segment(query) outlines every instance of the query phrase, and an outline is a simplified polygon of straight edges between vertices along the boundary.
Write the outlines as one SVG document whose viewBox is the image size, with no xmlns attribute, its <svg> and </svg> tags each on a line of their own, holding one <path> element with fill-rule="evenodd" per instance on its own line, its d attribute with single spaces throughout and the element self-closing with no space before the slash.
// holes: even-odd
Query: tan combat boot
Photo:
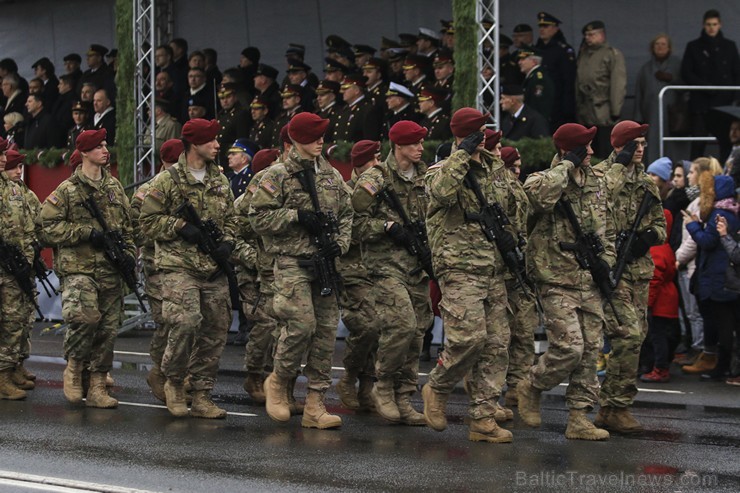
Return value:
<svg viewBox="0 0 740 493">
<path fill-rule="evenodd" d="M 193 417 L 211 419 L 221 419 L 225 418 L 227 414 L 226 410 L 220 408 L 213 403 L 210 396 L 210 391 L 206 390 L 195 390 L 193 393 L 193 399 L 190 414 Z"/>
<path fill-rule="evenodd" d="M 607 429 L 613 432 L 629 435 L 642 433 L 644 431 L 642 426 L 634 417 L 631 413 L 630 408 L 626 407 L 615 407 L 609 406 L 607 407 L 601 407 L 594 422 L 597 427 Z"/>
<path fill-rule="evenodd" d="M 500 405 L 501 404 L 495 403 L 495 410 L 494 419 L 499 423 L 507 421 L 513 420 L 513 411 Z"/>
<path fill-rule="evenodd" d="M 449 395 L 436 392 L 430 387 L 429 382 L 422 387 L 422 396 L 424 403 L 424 414 L 427 425 L 437 431 L 443 431 L 447 426 L 447 421 L 445 413 Z"/>
<path fill-rule="evenodd" d="M 489 417 L 486 418 L 471 420 L 469 427 L 469 440 L 474 441 L 483 441 L 491 443 L 511 443 L 513 440 L 513 436 L 511 432 L 499 427 L 494 418 Z"/>
<path fill-rule="evenodd" d="M 509 386 L 505 394 L 505 406 L 510 407 L 516 407 L 518 404 L 518 398 L 517 391 L 515 386 Z"/>
<path fill-rule="evenodd" d="M 359 376 L 359 386 L 357 396 L 359 406 L 358 411 L 361 412 L 371 413 L 376 411 L 375 405 L 371 395 L 371 392 L 374 384 L 372 376 Z"/>
<path fill-rule="evenodd" d="M 579 440 L 600 441 L 609 439 L 609 432 L 598 428 L 590 421 L 586 415 L 586 411 L 582 409 L 570 409 L 568 421 L 565 433 L 567 439 Z"/>
<path fill-rule="evenodd" d="M 32 380 L 26 378 L 20 366 L 16 366 L 11 373 L 11 379 L 14 385 L 18 388 L 24 390 L 31 390 L 35 388 L 35 382 Z"/>
<path fill-rule="evenodd" d="M 320 392 L 309 389 L 306 398 L 306 403 L 301 424 L 305 428 L 315 428 L 322 429 L 337 428 L 341 426 L 343 420 L 338 416 L 329 414 L 326 410 L 323 400 L 324 394 Z"/>
<path fill-rule="evenodd" d="M 166 402 L 164 388 L 166 378 L 159 366 L 154 364 L 147 375 L 146 381 L 150 388 L 154 397 L 162 402 Z"/>
<path fill-rule="evenodd" d="M 524 379 L 517 384 L 518 407 L 520 417 L 525 424 L 532 427 L 537 427 L 541 426 L 540 400 L 541 396 L 541 391 L 533 387 L 529 380 Z"/>
<path fill-rule="evenodd" d="M 399 410 L 395 401 L 395 393 L 393 387 L 393 383 L 389 381 L 377 381 L 371 391 L 371 395 L 377 411 L 380 416 L 387 420 L 395 423 L 400 422 L 401 418 Z"/>
<path fill-rule="evenodd" d="M 291 416 L 300 415 L 304 414 L 304 404 L 296 400 L 294 394 L 295 385 L 297 380 L 297 375 L 288 382 L 287 390 L 288 392 L 287 397 L 289 405 L 290 411 Z"/>
<path fill-rule="evenodd" d="M 188 415 L 188 411 L 185 396 L 184 386 L 182 382 L 174 382 L 168 379 L 165 383 L 164 387 L 165 399 L 168 411 L 175 417 L 183 417 Z"/>
<path fill-rule="evenodd" d="M 719 355 L 702 352 L 693 364 L 681 367 L 683 372 L 689 374 L 699 374 L 708 372 L 712 370 L 716 367 Z"/>
<path fill-rule="evenodd" d="M 71 358 L 67 361 L 67 365 L 63 374 L 63 391 L 66 399 L 70 402 L 76 404 L 82 402 L 83 396 L 82 380 L 83 362 Z"/>
<path fill-rule="evenodd" d="M 24 367 L 23 362 L 20 362 L 18 366 L 18 370 L 20 370 L 26 380 L 36 381 L 37 377 L 36 375 L 32 373 Z"/>
<path fill-rule="evenodd" d="M 396 394 L 396 404 L 398 408 L 400 416 L 400 422 L 403 424 L 413 426 L 426 426 L 426 420 L 423 413 L 416 411 L 411 404 L 410 399 L 412 392 L 408 392 L 410 393 Z"/>
<path fill-rule="evenodd" d="M 260 373 L 248 373 L 243 385 L 244 390 L 248 393 L 254 402 L 258 404 L 264 404 L 266 400 L 264 390 L 262 374 Z"/>
<path fill-rule="evenodd" d="M 15 386 L 12 380 L 13 369 L 8 369 L 0 372 L 0 399 L 9 400 L 20 400 L 27 397 L 27 393 L 23 390 Z"/>
<path fill-rule="evenodd" d="M 105 383 L 106 387 L 111 387 L 115 386 L 115 382 L 110 373 L 111 372 L 107 372 L 105 376 Z"/>
<path fill-rule="evenodd" d="M 86 407 L 104 408 L 108 409 L 117 407 L 119 402 L 108 394 L 105 382 L 106 378 L 106 373 L 100 372 L 92 372 L 90 375 L 90 383 L 86 399 Z"/>
<path fill-rule="evenodd" d="M 289 381 L 279 376 L 273 372 L 266 379 L 264 383 L 264 389 L 266 397 L 266 410 L 269 417 L 274 420 L 280 422 L 288 422 L 291 416 L 290 407 L 288 399 L 288 387 Z"/>
<path fill-rule="evenodd" d="M 357 375 L 354 373 L 348 372 L 336 383 L 336 390 L 342 404 L 346 408 L 352 410 L 357 410 L 360 406 L 358 398 L 358 392 L 356 387 Z"/>
</svg>

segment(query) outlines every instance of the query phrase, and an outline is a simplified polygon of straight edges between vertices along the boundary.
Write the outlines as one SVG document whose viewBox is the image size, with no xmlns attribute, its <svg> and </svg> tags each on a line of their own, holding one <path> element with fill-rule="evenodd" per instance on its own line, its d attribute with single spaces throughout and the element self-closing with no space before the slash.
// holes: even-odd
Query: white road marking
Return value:
<svg viewBox="0 0 740 493">
<path fill-rule="evenodd" d="M 685 392 L 677 390 L 661 389 L 657 389 L 640 388 L 636 389 L 640 392 L 653 393 L 658 393 L 673 394 L 680 395 L 693 394 L 693 392 Z M 561 383 L 560 386 L 567 387 L 569 383 Z"/>
<path fill-rule="evenodd" d="M 137 356 L 144 356 L 148 357 L 151 355 L 148 353 L 139 352 L 123 351 L 114 351 L 114 354 L 128 355 Z"/>
<path fill-rule="evenodd" d="M 123 405 L 127 406 L 138 407 L 152 408 L 161 409 L 167 409 L 165 405 L 151 404 L 145 403 L 127 402 L 119 401 L 119 405 Z M 257 417 L 257 414 L 227 411 L 227 415 L 246 417 Z"/>
<path fill-rule="evenodd" d="M 60 493 L 77 493 L 88 492 L 111 493 L 157 493 L 153 491 L 131 488 L 99 483 L 95 483 L 48 476 L 33 475 L 9 471 L 0 470 L 0 484 L 5 485 L 22 487 L 30 489 L 55 492 Z"/>
</svg>

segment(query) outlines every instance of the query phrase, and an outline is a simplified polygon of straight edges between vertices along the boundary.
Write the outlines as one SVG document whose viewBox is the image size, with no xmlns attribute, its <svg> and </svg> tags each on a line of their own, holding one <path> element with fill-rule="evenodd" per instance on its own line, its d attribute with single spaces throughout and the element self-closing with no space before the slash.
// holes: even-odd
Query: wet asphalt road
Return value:
<svg viewBox="0 0 740 493">
<path fill-rule="evenodd" d="M 175 419 L 152 397 L 145 382 L 147 333 L 118 339 L 113 393 L 122 403 L 117 410 L 88 409 L 67 404 L 61 392 L 60 336 L 34 337 L 34 356 L 27 366 L 38 375 L 38 386 L 24 402 L 0 401 L 0 491 L 43 491 L 7 484 L 3 478 L 24 474 L 110 485 L 92 491 L 116 491 L 112 486 L 157 491 L 197 492 L 296 491 L 740 491 L 740 389 L 719 383 L 698 383 L 695 378 L 680 377 L 662 387 L 645 385 L 634 412 L 648 431 L 640 437 L 614 437 L 608 442 L 595 443 L 566 440 L 563 435 L 567 415 L 560 386 L 544 396 L 542 429 L 527 429 L 517 418 L 504 426 L 514 432 L 514 443 L 498 445 L 468 442 L 463 393 L 455 392 L 449 403 L 450 427 L 444 432 L 386 424 L 381 418 L 355 415 L 341 408 L 333 389 L 328 395 L 328 408 L 344 418 L 341 431 L 304 430 L 296 416 L 285 426 L 270 421 L 262 407 L 255 406 L 242 390 L 241 348 L 227 347 L 214 399 L 231 413 L 225 420 Z M 298 397 L 306 393 L 299 379 Z M 421 409 L 418 393 L 414 403 Z M 336 345 L 341 356 L 343 342 Z"/>
</svg>

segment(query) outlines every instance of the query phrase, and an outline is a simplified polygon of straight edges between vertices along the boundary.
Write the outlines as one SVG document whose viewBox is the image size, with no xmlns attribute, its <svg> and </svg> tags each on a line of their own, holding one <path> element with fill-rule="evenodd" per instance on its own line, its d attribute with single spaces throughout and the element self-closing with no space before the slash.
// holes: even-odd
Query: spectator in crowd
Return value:
<svg viewBox="0 0 740 493">
<path fill-rule="evenodd" d="M 366 86 L 365 77 L 359 74 L 345 76 L 340 88 L 345 105 L 337 121 L 335 139 L 338 141 L 357 142 L 361 140 L 379 140 L 381 124 L 381 116 L 373 103 L 366 96 Z"/>
<path fill-rule="evenodd" d="M 191 106 L 190 101 L 196 101 L 201 106 L 205 107 L 206 111 L 202 118 L 212 120 L 215 116 L 215 101 L 213 91 L 208 88 L 204 69 L 195 67 L 189 70 L 187 76 L 189 91 L 182 109 L 182 121 L 188 120 L 188 107 Z"/>
<path fill-rule="evenodd" d="M 325 78 L 327 80 L 331 80 L 337 82 L 341 82 L 346 74 L 349 73 L 349 68 L 341 63 L 331 58 L 326 57 L 325 60 L 326 64 L 324 68 Z"/>
<path fill-rule="evenodd" d="M 70 84 L 77 96 L 79 96 L 79 81 L 81 78 L 83 73 L 81 69 L 81 58 L 79 54 L 75 53 L 70 53 L 63 58 L 66 75 L 70 75 Z"/>
<path fill-rule="evenodd" d="M 637 75 L 635 86 L 634 120 L 651 125 L 648 131 L 647 141 L 653 143 L 659 143 L 658 111 L 659 113 L 658 95 L 662 88 L 668 85 L 677 85 L 681 83 L 680 67 L 681 63 L 678 57 L 672 55 L 672 40 L 667 34 L 661 33 L 653 38 L 650 44 L 650 59 L 640 69 Z M 648 162 L 657 159 L 659 150 L 656 144 L 646 150 Z M 680 95 L 674 91 L 668 91 L 664 97 L 664 104 L 669 105 Z"/>
<path fill-rule="evenodd" d="M 29 94 L 33 93 L 34 94 L 40 94 L 43 98 L 43 92 L 44 86 L 43 82 L 40 78 L 34 77 L 29 82 Z"/>
<path fill-rule="evenodd" d="M 189 97 L 187 104 L 187 120 L 198 119 L 204 119 L 207 113 L 206 103 L 199 97 Z"/>
<path fill-rule="evenodd" d="M 386 94 L 387 112 L 383 122 L 381 138 L 387 141 L 390 128 L 396 123 L 402 120 L 410 120 L 418 123 L 421 119 L 413 104 L 415 97 L 412 91 L 407 87 L 392 81 Z M 348 97 L 345 93 L 345 102 L 347 102 Z M 368 140 L 379 140 L 377 139 L 366 139 Z"/>
<path fill-rule="evenodd" d="M 233 84 L 237 87 L 236 91 L 237 99 L 243 107 L 248 107 L 254 97 L 254 87 L 251 92 L 246 88 L 243 78 L 243 73 L 237 66 L 223 71 L 221 82 L 221 85 L 226 84 Z"/>
<path fill-rule="evenodd" d="M 94 99 L 94 93 L 100 88 L 92 82 L 83 82 L 80 92 L 80 100 L 87 103 L 92 103 Z"/>
<path fill-rule="evenodd" d="M 169 113 L 171 105 L 168 101 L 156 98 L 154 106 L 155 128 L 155 144 L 154 149 L 157 154 L 156 161 L 159 161 L 158 151 L 167 140 L 180 138 L 181 134 L 182 126 L 178 120 Z M 149 143 L 151 130 L 147 129 L 147 136 L 144 142 Z"/>
<path fill-rule="evenodd" d="M 71 150 L 75 150 L 77 136 L 84 131 L 92 129 L 92 119 L 93 109 L 91 103 L 80 101 L 76 101 L 72 106 L 71 111 L 72 119 L 74 124 L 67 133 L 67 148 Z"/>
<path fill-rule="evenodd" d="M 107 63 L 115 80 L 115 74 L 117 73 L 118 65 L 118 50 L 114 48 L 108 52 L 105 56 L 106 63 Z"/>
<path fill-rule="evenodd" d="M 155 98 L 158 99 L 167 101 L 170 106 L 168 109 L 168 113 L 173 113 L 174 108 L 180 108 L 180 103 L 175 90 L 170 74 L 165 71 L 161 71 L 155 75 Z"/>
<path fill-rule="evenodd" d="M 82 90 L 82 86 L 87 82 L 91 82 L 98 89 L 105 89 L 108 96 L 112 101 L 115 99 L 115 89 L 114 74 L 104 60 L 104 56 L 108 53 L 108 49 L 102 45 L 96 44 L 92 44 L 87 52 L 87 59 L 88 69 L 82 75 L 79 82 L 80 86 L 80 93 Z"/>
<path fill-rule="evenodd" d="M 500 35 L 499 42 L 499 83 L 502 85 L 521 85 L 524 80 L 524 76 L 518 66 L 518 57 L 516 57 L 510 53 L 509 49 L 513 42 L 511 39 L 504 35 Z"/>
<path fill-rule="evenodd" d="M 420 112 L 423 116 L 418 123 L 429 131 L 426 140 L 443 141 L 452 139 L 452 133 L 450 127 L 450 118 L 449 114 L 442 106 L 448 94 L 445 89 L 434 87 L 430 87 L 422 90 L 418 97 Z"/>
<path fill-rule="evenodd" d="M 727 270 L 726 289 L 736 293 L 740 294 L 740 230 L 733 232 L 728 230 L 728 221 L 722 216 L 718 216 L 717 221 L 717 229 L 723 247 L 727 253 L 733 268 Z M 735 373 L 726 380 L 726 383 L 737 386 L 740 385 L 740 373 Z M 737 345 L 740 341 L 740 323 L 736 323 L 735 328 L 735 344 Z M 740 321 L 739 311 L 736 305 L 736 321 Z M 737 360 L 734 367 L 737 368 Z"/>
<path fill-rule="evenodd" d="M 420 27 L 418 36 L 416 42 L 417 54 L 426 56 L 433 59 L 440 45 L 440 37 L 438 33 L 431 29 L 423 27 Z"/>
<path fill-rule="evenodd" d="M 116 117 L 115 108 L 112 106 L 111 101 L 105 89 L 100 89 L 95 92 L 93 100 L 93 108 L 95 112 L 93 118 L 93 129 L 105 129 L 107 133 L 107 143 L 112 146 L 115 145 L 116 125 Z"/>
<path fill-rule="evenodd" d="M 274 120 L 280 112 L 282 108 L 282 101 L 280 89 L 276 82 L 278 74 L 278 70 L 271 66 L 263 64 L 259 64 L 254 77 L 254 85 L 255 89 L 262 100 L 266 101 L 269 109 L 269 114 Z"/>
<path fill-rule="evenodd" d="M 691 165 L 691 161 L 679 161 L 673 164 L 672 177 L 672 187 L 666 198 L 663 201 L 663 207 L 671 212 L 672 217 L 677 218 L 681 217 L 680 211 L 684 209 L 689 205 L 690 201 L 687 194 L 687 180 Z M 668 231 L 669 242 L 674 252 L 680 247 L 682 236 L 682 221 L 678 220 L 674 220 L 672 229 Z"/>
<path fill-rule="evenodd" d="M 244 138 L 239 138 L 228 147 L 227 157 L 228 167 L 231 173 L 229 179 L 231 189 L 235 198 L 240 197 L 245 191 L 253 175 L 252 171 L 249 166 L 254 156 L 258 150 L 257 144 Z"/>
<path fill-rule="evenodd" d="M 369 45 L 360 44 L 356 44 L 353 46 L 355 57 L 355 62 L 357 67 L 361 69 L 375 54 L 377 50 Z"/>
<path fill-rule="evenodd" d="M 19 87 L 19 76 L 16 74 L 10 74 L 3 77 L 2 82 L 2 92 L 5 100 L 4 105 L 4 114 L 16 112 L 25 114 L 25 102 L 26 100 L 22 91 Z"/>
<path fill-rule="evenodd" d="M 501 126 L 504 138 L 515 141 L 525 138 L 533 138 L 546 137 L 550 135 L 550 128 L 546 119 L 538 112 L 534 109 L 524 104 L 524 95 L 521 86 L 515 85 L 502 86 L 500 100 L 501 108 L 504 113 L 501 118 Z"/>
<path fill-rule="evenodd" d="M 409 51 L 401 48 L 393 48 L 388 50 L 389 55 L 388 59 L 389 67 L 389 76 L 388 81 L 403 84 L 405 80 L 403 68 L 405 57 Z"/>
<path fill-rule="evenodd" d="M 218 116 L 220 130 L 217 137 L 220 147 L 219 164 L 222 166 L 227 165 L 229 148 L 237 139 L 247 138 L 252 125 L 252 121 L 250 113 L 248 109 L 242 107 L 237 98 L 236 85 L 232 83 L 227 83 L 222 85 L 218 94 L 218 98 L 222 108 Z"/>
<path fill-rule="evenodd" d="M 604 159 L 611 152 L 610 137 L 612 127 L 620 117 L 626 93 L 627 78 L 624 57 L 621 51 L 611 46 L 607 41 L 604 22 L 600 21 L 593 21 L 583 26 L 584 43 L 578 56 L 577 65 L 576 100 L 578 122 L 586 126 L 597 126 L 597 133 L 592 145 L 595 155 Z"/>
<path fill-rule="evenodd" d="M 4 128 L 8 144 L 14 144 L 21 146 L 24 144 L 25 130 L 24 118 L 22 114 L 17 112 L 10 112 L 12 113 L 7 113 L 3 116 Z"/>
<path fill-rule="evenodd" d="M 169 45 L 172 50 L 172 63 L 174 67 L 173 80 L 175 81 L 176 87 L 186 87 L 189 69 L 188 64 L 188 44 L 186 40 L 182 38 L 175 38 L 169 42 Z M 180 80 L 185 85 L 181 86 L 177 86 Z"/>
<path fill-rule="evenodd" d="M 171 83 L 171 87 L 177 95 L 178 97 L 184 93 L 186 81 L 178 78 L 178 73 L 177 69 L 172 62 L 173 54 L 172 48 L 166 44 L 162 44 L 155 49 L 155 69 L 157 76 L 162 73 L 166 73 L 169 77 Z M 170 97 L 169 100 L 173 102 L 176 98 Z M 157 79 L 155 77 L 155 85 Z"/>
<path fill-rule="evenodd" d="M 71 115 L 71 108 L 78 97 L 74 92 L 74 80 L 72 76 L 68 74 L 64 74 L 59 77 L 58 90 L 58 96 L 52 108 L 52 113 L 57 123 L 62 134 L 66 134 L 69 129 L 74 125 Z"/>
<path fill-rule="evenodd" d="M 28 92 L 28 82 L 24 78 L 19 75 L 18 71 L 18 67 L 16 63 L 13 59 L 9 58 L 4 59 L 0 60 L 0 78 L 3 78 L 8 75 L 15 75 L 18 80 L 17 88 L 21 90 L 21 91 L 24 96 L 23 101 L 25 101 L 25 97 Z"/>
<path fill-rule="evenodd" d="M 52 116 L 44 107 L 44 102 L 41 94 L 29 94 L 26 103 L 26 109 L 29 116 L 26 125 L 23 149 L 46 149 L 60 146 L 60 140 L 58 128 Z"/>
<path fill-rule="evenodd" d="M 287 70 L 287 77 L 290 84 L 301 87 L 301 106 L 304 111 L 314 111 L 314 99 L 317 97 L 313 87 L 309 84 L 308 75 L 311 71 L 311 67 L 307 64 L 299 60 L 292 60 Z"/>
<path fill-rule="evenodd" d="M 534 44 L 533 31 L 532 27 L 527 24 L 518 24 L 513 28 L 512 37 L 513 47 L 512 54 L 518 58 L 518 50 L 524 47 L 529 47 Z"/>
<path fill-rule="evenodd" d="M 289 123 L 293 116 L 299 113 L 304 112 L 302 106 L 301 87 L 296 85 L 289 84 L 284 86 L 281 93 L 282 101 L 282 111 L 278 116 L 275 122 L 276 128 L 280 128 Z M 278 147 L 278 142 L 273 139 L 273 147 Z"/>
<path fill-rule="evenodd" d="M 539 51 L 542 58 L 542 68 L 546 71 L 553 83 L 554 104 L 550 118 L 552 130 L 557 129 L 562 124 L 575 121 L 575 88 L 576 70 L 575 53 L 572 47 L 568 44 L 564 35 L 560 28 L 561 20 L 546 12 L 538 12 L 538 18 L 539 38 L 535 47 Z"/>
<path fill-rule="evenodd" d="M 245 90 L 251 94 L 255 94 L 256 86 L 256 77 L 258 74 L 260 66 L 261 53 L 259 49 L 255 47 L 248 47 L 241 51 L 239 64 L 239 68 L 241 72 L 241 79 L 243 82 Z M 276 70 L 272 81 L 276 81 L 277 77 L 277 70 Z M 275 113 L 272 114 L 277 116 L 277 107 Z"/>
<path fill-rule="evenodd" d="M 332 81 L 322 80 L 316 90 L 316 103 L 317 107 L 316 114 L 322 118 L 330 121 L 324 136 L 324 140 L 329 143 L 334 142 L 336 128 L 343 106 L 340 106 L 337 101 L 341 87 L 339 83 Z"/>
<path fill-rule="evenodd" d="M 655 161 L 649 165 L 646 171 L 648 175 L 652 178 L 659 192 L 661 200 L 664 202 L 671 191 L 673 187 L 673 183 L 672 179 L 673 173 L 673 164 L 670 158 L 664 157 Z M 670 227 L 667 231 L 670 232 Z"/>
<path fill-rule="evenodd" d="M 278 135 L 274 138 L 275 132 L 274 124 L 269 114 L 269 107 L 266 101 L 260 96 L 256 96 L 250 105 L 250 112 L 253 123 L 249 135 L 249 140 L 258 144 L 263 149 L 269 148 L 273 142 L 279 140 L 279 130 L 277 131 Z"/>
<path fill-rule="evenodd" d="M 188 68 L 190 69 L 195 68 L 199 68 L 205 70 L 206 63 L 205 62 L 205 55 L 201 51 L 197 50 L 190 53 L 188 57 Z"/>
<path fill-rule="evenodd" d="M 59 89 L 58 87 L 59 81 L 55 73 L 55 66 L 47 57 L 43 57 L 35 62 L 32 66 L 35 72 L 35 76 L 43 82 L 42 93 L 45 103 L 49 108 L 53 108 L 59 93 Z"/>
<path fill-rule="evenodd" d="M 705 86 L 705 85 L 724 86 L 740 85 L 740 59 L 736 45 L 733 41 L 725 38 L 723 34 L 720 13 L 716 10 L 712 9 L 705 12 L 703 19 L 703 29 L 699 38 L 688 43 L 685 50 L 681 66 L 682 78 L 687 84 Z M 707 135 L 707 114 L 710 108 L 717 106 L 732 104 L 735 96 L 733 91 L 690 91 L 690 98 L 691 128 L 693 136 L 702 136 Z M 703 154 L 706 142 L 693 142 L 691 148 L 691 155 L 692 159 Z"/>
<path fill-rule="evenodd" d="M 361 67 L 363 76 L 366 78 L 366 95 L 370 99 L 381 114 L 385 111 L 385 94 L 388 88 L 387 77 L 387 62 L 379 58 L 371 58 Z"/>
<path fill-rule="evenodd" d="M 523 85 L 524 99 L 524 103 L 539 113 L 549 122 L 550 122 L 554 105 L 554 87 L 551 78 L 541 67 L 542 58 L 539 52 L 532 48 L 521 48 L 518 53 L 519 59 L 518 63 L 521 71 L 525 76 Z"/>
<path fill-rule="evenodd" d="M 206 78 L 213 87 L 219 87 L 222 82 L 222 74 L 217 65 L 217 51 L 211 48 L 206 48 L 202 50 L 205 60 L 205 64 Z"/>
<path fill-rule="evenodd" d="M 737 215 L 739 206 L 734 197 L 734 184 L 731 178 L 723 175 L 715 176 L 708 172 L 704 172 L 699 176 L 700 196 L 699 216 L 684 212 L 684 222 L 689 233 L 698 246 L 696 273 L 697 277 L 695 291 L 701 313 L 705 321 L 705 353 L 710 348 L 715 349 L 717 353 L 716 365 L 710 370 L 702 372 L 702 378 L 725 381 L 730 368 L 734 332 L 740 330 L 740 313 L 737 302 L 740 295 L 726 288 L 726 273 L 730 264 L 729 257 L 722 245 L 717 227 L 719 216 L 723 217 L 727 224 L 726 230 L 733 231 L 740 229 L 740 220 Z"/>
</svg>

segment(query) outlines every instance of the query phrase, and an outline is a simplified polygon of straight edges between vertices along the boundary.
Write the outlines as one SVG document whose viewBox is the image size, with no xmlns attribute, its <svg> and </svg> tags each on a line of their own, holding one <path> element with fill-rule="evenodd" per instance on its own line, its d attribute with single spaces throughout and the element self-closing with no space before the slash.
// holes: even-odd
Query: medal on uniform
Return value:
<svg viewBox="0 0 740 493">
<path fill-rule="evenodd" d="M 115 194 L 113 190 L 110 190 L 108 194 L 109 202 L 112 203 L 114 202 L 115 198 Z"/>
</svg>

